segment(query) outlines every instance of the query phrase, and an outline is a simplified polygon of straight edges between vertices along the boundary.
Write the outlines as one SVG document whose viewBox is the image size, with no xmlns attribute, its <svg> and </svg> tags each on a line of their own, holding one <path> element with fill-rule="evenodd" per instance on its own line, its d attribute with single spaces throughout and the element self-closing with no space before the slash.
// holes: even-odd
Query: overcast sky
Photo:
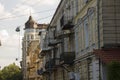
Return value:
<svg viewBox="0 0 120 80">
<path fill-rule="evenodd" d="M 21 52 L 21 40 L 23 36 L 23 32 L 24 24 L 28 19 L 28 18 L 30 15 L 31 14 L 36 22 L 41 23 L 49 23 L 51 19 L 53 14 L 54 14 L 55 10 L 58 5 L 60 1 L 61 0 L 0 0 L 0 39 L 2 43 L 2 46 L 0 46 L 0 65 L 3 69 L 3 67 L 10 64 L 14 62 L 19 65 L 19 61 L 20 63 L 22 53 Z M 15 32 L 15 30 L 17 26 L 20 26 L 21 31 L 20 34 L 17 32 Z M 19 60 L 17 61 L 14 59 L 19 58 Z"/>
</svg>

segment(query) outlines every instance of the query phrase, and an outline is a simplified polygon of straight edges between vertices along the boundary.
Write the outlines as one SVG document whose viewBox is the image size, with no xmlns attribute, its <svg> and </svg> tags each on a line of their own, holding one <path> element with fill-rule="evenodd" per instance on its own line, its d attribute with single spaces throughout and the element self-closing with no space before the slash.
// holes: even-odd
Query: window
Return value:
<svg viewBox="0 0 120 80">
<path fill-rule="evenodd" d="M 78 28 L 76 28 L 75 33 L 75 50 L 77 55 L 79 51 L 79 43 L 77 42 L 79 42 L 78 38 L 79 40 L 78 33 Z"/>
<path fill-rule="evenodd" d="M 69 40 L 68 38 L 64 38 L 64 51 L 67 52 L 69 48 L 69 42 L 68 44 Z"/>
<path fill-rule="evenodd" d="M 34 39 L 34 37 L 35 36 L 31 35 L 31 39 Z"/>
<path fill-rule="evenodd" d="M 95 26 L 94 17 L 95 19 L 94 14 L 93 12 L 90 16 L 89 20 L 90 19 L 91 32 L 92 36 L 91 34 L 92 38 L 92 42 L 95 43 L 95 28 L 96 30 Z"/>
<path fill-rule="evenodd" d="M 89 30 L 88 26 L 88 22 L 87 18 L 84 22 L 84 27 L 85 39 L 85 47 L 88 47 L 89 45 Z"/>
<path fill-rule="evenodd" d="M 26 39 L 29 40 L 29 36 L 28 34 Z"/>
<path fill-rule="evenodd" d="M 62 27 L 64 24 L 64 16 L 62 16 L 60 20 L 60 26 Z"/>
<path fill-rule="evenodd" d="M 79 7 L 78 3 L 79 5 L 78 0 L 76 0 L 75 4 L 76 6 L 75 7 L 76 11 L 76 15 L 78 12 L 78 5 Z"/>
</svg>

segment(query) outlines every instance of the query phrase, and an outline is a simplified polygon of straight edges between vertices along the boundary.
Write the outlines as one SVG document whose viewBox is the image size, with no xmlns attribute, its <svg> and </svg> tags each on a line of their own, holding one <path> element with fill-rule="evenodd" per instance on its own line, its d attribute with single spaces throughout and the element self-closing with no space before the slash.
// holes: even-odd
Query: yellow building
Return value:
<svg viewBox="0 0 120 80">
<path fill-rule="evenodd" d="M 39 74 L 39 70 L 42 63 L 42 61 L 43 60 L 39 59 L 38 55 L 40 50 L 41 49 L 36 47 L 40 44 L 40 43 L 41 38 L 40 38 L 39 34 L 38 36 L 39 32 L 44 32 L 46 29 L 48 25 L 46 24 L 37 24 L 33 19 L 31 15 L 28 20 L 25 24 L 25 26 L 24 30 L 25 30 L 23 39 L 22 44 L 22 64 L 21 62 L 23 75 L 23 80 L 30 80 L 28 79 L 33 80 L 41 80 L 40 76 L 37 74 Z"/>
<path fill-rule="evenodd" d="M 27 56 L 27 61 L 26 59 L 27 63 L 27 74 L 28 80 L 41 80 L 42 79 L 37 72 L 38 69 L 39 71 L 39 67 L 41 64 L 40 65 L 41 61 L 39 58 L 39 54 L 40 50 L 39 45 L 39 40 L 34 41 L 30 42 L 30 43 L 28 47 Z"/>
</svg>

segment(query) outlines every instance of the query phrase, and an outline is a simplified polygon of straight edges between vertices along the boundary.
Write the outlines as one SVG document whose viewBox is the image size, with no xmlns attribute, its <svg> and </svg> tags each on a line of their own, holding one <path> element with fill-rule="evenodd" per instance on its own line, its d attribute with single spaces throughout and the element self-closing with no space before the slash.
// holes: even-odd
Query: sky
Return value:
<svg viewBox="0 0 120 80">
<path fill-rule="evenodd" d="M 19 64 L 22 58 L 21 55 L 22 57 L 21 45 L 22 39 L 24 32 L 24 25 L 30 15 L 32 16 L 34 20 L 38 23 L 46 23 L 46 24 L 50 22 L 57 7 L 60 1 L 61 0 L 0 0 L 0 39 L 2 43 L 2 46 L 0 46 L 0 64 L 1 68 L 10 64 L 15 63 L 18 65 L 21 65 Z M 20 27 L 20 32 L 16 32 L 15 29 L 18 27 Z M 18 58 L 18 59 L 16 62 L 16 58 Z"/>
</svg>

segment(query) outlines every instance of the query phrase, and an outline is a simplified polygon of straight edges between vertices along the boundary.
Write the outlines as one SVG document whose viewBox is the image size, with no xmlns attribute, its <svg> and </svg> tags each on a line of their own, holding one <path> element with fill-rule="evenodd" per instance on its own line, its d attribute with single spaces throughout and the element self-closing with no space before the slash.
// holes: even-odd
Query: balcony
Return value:
<svg viewBox="0 0 120 80">
<path fill-rule="evenodd" d="M 71 36 L 74 32 L 70 31 L 57 31 L 55 37 L 58 39 L 66 38 Z"/>
<path fill-rule="evenodd" d="M 52 58 L 54 59 L 50 59 L 47 63 L 46 61 L 45 68 L 47 70 L 54 70 L 59 64 L 59 59 L 57 58 Z"/>
<path fill-rule="evenodd" d="M 74 27 L 73 22 L 72 16 L 66 16 L 64 15 L 61 19 L 60 21 L 61 23 L 62 30 L 69 30 Z"/>
<path fill-rule="evenodd" d="M 50 73 L 49 72 L 42 68 L 41 68 L 37 70 L 37 74 L 40 75 L 42 75 L 46 73 Z"/>
<path fill-rule="evenodd" d="M 48 47 L 49 46 L 54 46 L 62 42 L 59 40 L 59 41 L 55 39 L 49 39 Z"/>
<path fill-rule="evenodd" d="M 43 56 L 52 49 L 49 47 L 47 48 L 42 48 L 40 52 L 40 55 Z"/>
<path fill-rule="evenodd" d="M 61 54 L 60 57 L 60 64 L 65 64 L 72 65 L 74 62 L 75 56 L 75 52 L 65 52 Z"/>
</svg>

